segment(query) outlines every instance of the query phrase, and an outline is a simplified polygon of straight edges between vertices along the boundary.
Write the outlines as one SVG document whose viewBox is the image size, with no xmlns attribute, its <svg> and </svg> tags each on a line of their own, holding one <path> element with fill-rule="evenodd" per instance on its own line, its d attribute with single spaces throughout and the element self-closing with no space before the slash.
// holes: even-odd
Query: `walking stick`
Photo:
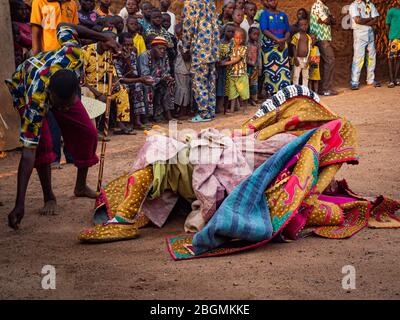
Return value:
<svg viewBox="0 0 400 320">
<path fill-rule="evenodd" d="M 97 192 L 100 192 L 102 186 L 102 182 L 104 169 L 105 156 L 107 140 L 109 125 L 110 109 L 112 100 L 113 82 L 113 70 L 114 69 L 110 68 L 107 70 L 108 80 L 108 89 L 106 101 L 106 108 L 104 116 L 104 125 L 102 142 L 101 149 L 100 162 L 98 178 Z"/>
</svg>

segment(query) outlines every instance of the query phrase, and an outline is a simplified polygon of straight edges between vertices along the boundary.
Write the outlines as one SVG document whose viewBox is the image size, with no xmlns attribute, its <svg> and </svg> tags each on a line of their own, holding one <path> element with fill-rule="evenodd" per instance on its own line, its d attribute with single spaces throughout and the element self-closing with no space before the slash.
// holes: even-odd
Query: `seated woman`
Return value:
<svg viewBox="0 0 400 320">
<path fill-rule="evenodd" d="M 114 131 L 115 134 L 133 134 L 133 129 L 129 128 L 130 118 L 130 107 L 128 90 L 123 85 L 117 84 L 117 74 L 112 57 L 111 52 L 107 51 L 102 43 L 96 43 L 85 46 L 83 49 L 85 85 L 90 91 L 90 96 L 106 103 L 106 97 L 108 90 L 108 78 L 107 73 L 110 68 L 113 72 L 115 85 L 113 89 L 113 101 L 116 103 L 117 115 L 116 119 L 119 129 Z M 102 31 L 112 34 L 116 37 L 115 29 L 106 28 Z"/>
</svg>

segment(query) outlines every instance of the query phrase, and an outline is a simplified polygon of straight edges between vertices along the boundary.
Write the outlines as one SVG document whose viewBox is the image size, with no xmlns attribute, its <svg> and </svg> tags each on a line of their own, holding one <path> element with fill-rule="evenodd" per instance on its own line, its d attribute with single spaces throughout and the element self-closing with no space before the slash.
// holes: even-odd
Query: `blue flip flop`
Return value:
<svg viewBox="0 0 400 320">
<path fill-rule="evenodd" d="M 199 115 L 197 115 L 191 119 L 190 122 L 194 123 L 205 122 L 209 122 L 213 120 L 209 118 L 203 118 Z"/>
</svg>

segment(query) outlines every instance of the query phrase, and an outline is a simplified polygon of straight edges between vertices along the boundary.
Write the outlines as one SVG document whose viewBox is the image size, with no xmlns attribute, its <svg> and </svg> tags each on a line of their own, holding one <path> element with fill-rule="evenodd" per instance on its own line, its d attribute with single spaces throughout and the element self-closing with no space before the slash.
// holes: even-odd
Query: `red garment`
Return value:
<svg viewBox="0 0 400 320">
<path fill-rule="evenodd" d="M 32 46 L 32 35 L 31 26 L 27 23 L 16 22 L 17 26 L 18 25 L 20 36 L 20 45 L 21 45 L 26 48 L 31 48 Z"/>
<path fill-rule="evenodd" d="M 75 103 L 68 111 L 59 111 L 52 109 L 53 114 L 60 128 L 65 146 L 73 157 L 74 163 L 77 168 L 87 168 L 96 164 L 99 160 L 96 153 L 98 139 L 97 130 L 81 102 L 79 98 Z M 45 117 L 42 124 L 42 130 L 38 146 L 36 152 L 35 167 L 50 164 L 55 160 L 56 156 L 53 150 L 51 133 L 47 121 Z M 23 113 L 23 108 L 18 110 Z"/>
</svg>

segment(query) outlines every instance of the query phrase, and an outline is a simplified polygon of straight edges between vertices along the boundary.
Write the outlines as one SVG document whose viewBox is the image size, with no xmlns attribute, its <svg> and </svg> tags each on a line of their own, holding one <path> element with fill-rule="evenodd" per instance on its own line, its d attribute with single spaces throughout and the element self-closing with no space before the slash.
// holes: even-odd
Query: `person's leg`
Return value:
<svg viewBox="0 0 400 320">
<path fill-rule="evenodd" d="M 250 104 L 254 106 L 257 104 L 258 100 L 258 81 L 257 77 L 250 80 L 250 82 L 249 87 L 250 85 L 250 101 L 249 99 Z"/>
<path fill-rule="evenodd" d="M 216 102 L 216 68 L 215 63 L 209 63 L 211 64 L 207 64 L 207 91 L 208 95 L 207 114 L 206 118 L 215 118 Z"/>
<path fill-rule="evenodd" d="M 224 101 L 224 97 L 217 97 L 216 109 L 216 113 L 219 114 L 223 108 Z"/>
<path fill-rule="evenodd" d="M 247 114 L 247 105 L 248 101 L 250 98 L 250 83 L 248 75 L 246 73 L 246 75 L 239 77 L 237 84 L 238 91 L 240 95 L 240 99 L 238 99 L 239 104 L 239 108 L 242 108 L 243 112 L 243 114 Z"/>
<path fill-rule="evenodd" d="M 141 118 L 141 122 L 146 125 L 150 124 L 153 117 L 153 98 L 154 94 L 153 93 L 153 89 L 151 86 L 143 85 L 143 90 L 145 106 L 145 113 Z"/>
<path fill-rule="evenodd" d="M 18 229 L 25 212 L 25 201 L 27 188 L 34 167 L 37 169 L 42 187 L 44 200 L 44 207 L 39 211 L 43 213 L 55 213 L 56 207 L 56 200 L 51 185 L 50 165 L 54 162 L 56 156 L 53 149 L 51 133 L 48 124 L 47 117 L 43 119 L 40 140 L 36 149 L 23 148 L 18 170 L 17 191 L 17 195 L 14 209 L 11 212 L 8 217 L 9 226 L 14 229 Z M 43 168 L 46 168 L 47 176 L 42 174 Z"/>
<path fill-rule="evenodd" d="M 45 206 L 41 209 L 40 208 L 40 213 L 44 215 L 49 215 L 56 214 L 56 210 L 57 206 L 56 198 L 54 194 L 52 189 L 51 176 L 51 166 L 47 163 L 36 168 L 42 188 Z"/>
<path fill-rule="evenodd" d="M 361 71 L 363 67 L 365 59 L 365 50 L 367 42 L 363 38 L 359 31 L 354 30 L 353 35 L 354 39 L 353 44 L 353 52 L 354 50 L 353 59 L 351 73 L 351 84 L 352 88 L 358 88 Z"/>
<path fill-rule="evenodd" d="M 395 83 L 394 76 L 394 64 L 395 59 L 390 57 L 388 59 L 388 63 L 389 79 L 389 86 L 393 85 Z"/>
<path fill-rule="evenodd" d="M 127 90 L 125 87 L 121 87 L 119 91 L 114 94 L 113 97 L 115 100 L 117 112 L 117 116 L 116 120 L 119 128 L 121 129 L 122 133 L 128 133 L 129 129 L 127 126 L 130 122 L 130 108 L 129 95 Z"/>
<path fill-rule="evenodd" d="M 67 163 L 73 163 L 73 159 L 71 154 L 69 152 L 62 140 L 61 133 L 61 131 L 57 122 L 51 110 L 47 113 L 47 119 L 50 130 L 52 137 L 52 142 L 54 151 L 56 155 L 56 159 L 52 165 L 53 168 L 61 169 L 60 163 L 61 161 L 61 150 L 62 148 Z"/>
<path fill-rule="evenodd" d="M 301 67 L 299 66 L 294 65 L 293 72 L 293 83 L 294 85 L 298 85 L 299 84 L 299 80 L 301 69 Z"/>
<path fill-rule="evenodd" d="M 317 44 L 319 48 L 321 56 L 321 65 L 320 63 L 321 70 L 321 92 L 325 92 L 330 90 L 331 83 L 334 69 L 335 59 L 334 53 L 330 41 L 319 41 Z"/>
<path fill-rule="evenodd" d="M 400 41 L 398 38 L 396 41 L 396 52 L 394 66 L 395 71 L 394 76 L 394 80 L 396 84 L 399 76 L 400 66 Z"/>
<path fill-rule="evenodd" d="M 228 75 L 227 80 L 227 85 L 226 83 L 227 90 L 227 94 L 229 102 L 229 106 L 230 110 L 229 113 L 234 113 L 235 110 L 237 105 L 237 100 L 239 96 L 239 94 L 237 90 L 236 83 L 237 77 L 235 77 Z"/>
<path fill-rule="evenodd" d="M 322 73 L 321 90 L 324 92 L 331 91 L 333 83 L 335 67 L 335 56 L 334 51 L 332 45 L 330 41 L 321 41 L 320 48 L 322 64 L 323 68 L 322 70 L 323 74 Z"/>
<path fill-rule="evenodd" d="M 302 70 L 302 82 L 303 86 L 308 87 L 309 71 L 309 67 L 307 66 L 307 62 L 306 60 L 308 59 L 305 59 Z"/>
<path fill-rule="evenodd" d="M 161 98 L 162 107 L 164 112 L 164 116 L 165 120 L 169 121 L 173 120 L 172 119 L 171 111 L 173 110 L 174 103 L 171 95 L 172 89 L 173 88 L 166 83 L 165 82 L 162 86 L 161 94 L 162 100 Z"/>
<path fill-rule="evenodd" d="M 8 215 L 8 224 L 10 228 L 17 230 L 24 216 L 25 212 L 25 202 L 28 185 L 34 167 L 36 151 L 37 150 L 28 148 L 23 148 L 18 168 L 17 181 L 17 191 L 15 203 L 14 207 Z"/>
<path fill-rule="evenodd" d="M 204 99 L 203 94 L 204 89 L 203 86 L 204 76 L 204 71 L 202 67 L 203 66 L 198 65 L 193 67 L 194 71 L 193 78 L 193 92 L 194 100 L 196 103 L 197 107 L 197 111 L 200 115 L 201 114 L 206 106 L 206 103 Z"/>
<path fill-rule="evenodd" d="M 51 164 L 54 163 L 56 156 L 53 145 L 53 138 L 51 132 L 49 123 L 50 123 L 49 119 L 52 119 L 53 123 L 57 124 L 57 127 L 60 133 L 60 141 L 61 139 L 61 132 L 56 120 L 54 114 L 47 113 L 46 117 L 43 121 L 42 125 L 42 129 L 40 141 L 36 152 L 35 167 L 38 174 L 42 189 L 44 202 L 44 206 L 39 211 L 40 213 L 45 215 L 50 214 L 56 214 L 56 198 L 54 194 L 52 189 L 51 174 Z"/>
<path fill-rule="evenodd" d="M 56 120 L 55 119 L 53 114 L 51 110 L 49 110 L 47 114 L 47 120 L 51 135 L 53 148 L 55 155 L 56 153 L 56 158 L 53 165 L 56 168 L 62 168 L 60 167 L 61 157 L 61 132 Z"/>
<path fill-rule="evenodd" d="M 215 116 L 216 101 L 215 82 L 216 78 L 215 71 L 215 64 L 206 64 L 202 65 L 193 67 L 194 70 L 193 85 L 194 98 L 198 108 L 198 116 L 201 118 L 194 117 L 192 121 L 213 119 Z"/>
<path fill-rule="evenodd" d="M 74 160 L 74 163 L 78 170 L 77 178 L 74 192 L 76 196 L 94 198 L 96 197 L 96 192 L 90 189 L 87 185 L 86 180 L 88 168 L 94 165 L 98 162 L 98 157 L 96 156 L 97 142 L 97 131 L 90 119 L 80 100 L 76 99 L 75 104 L 66 112 L 56 111 L 54 115 L 61 129 L 62 135 L 67 148 L 71 153 Z"/>
<path fill-rule="evenodd" d="M 314 88 L 315 88 L 314 92 L 318 93 L 319 91 L 320 84 L 319 86 L 320 81 L 316 80 L 318 81 L 314 81 Z"/>
<path fill-rule="evenodd" d="M 371 85 L 375 84 L 375 78 L 376 58 L 376 52 L 374 34 L 373 30 L 371 30 L 369 34 L 369 39 L 367 47 L 368 58 L 367 73 L 367 84 Z"/>
</svg>

